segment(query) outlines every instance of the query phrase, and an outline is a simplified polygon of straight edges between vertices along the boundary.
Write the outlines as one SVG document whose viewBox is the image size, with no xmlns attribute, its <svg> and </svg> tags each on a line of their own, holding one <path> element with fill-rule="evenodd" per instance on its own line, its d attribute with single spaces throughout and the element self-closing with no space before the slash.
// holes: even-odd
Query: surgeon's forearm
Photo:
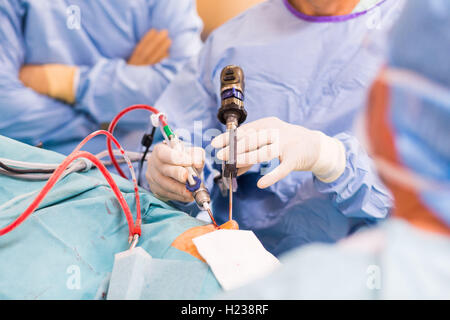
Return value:
<svg viewBox="0 0 450 320">
<path fill-rule="evenodd" d="M 128 60 L 128 64 L 138 66 L 145 66 L 154 65 L 161 62 L 165 58 L 169 57 L 169 50 L 172 43 L 171 39 L 169 38 L 168 31 L 166 30 L 159 31 L 155 29 L 149 30 L 140 41 L 134 50 L 131 56 Z"/>
<path fill-rule="evenodd" d="M 0 78 L 5 81 L 0 81 L 0 111 L 2 115 L 0 118 L 0 134 L 1 134 L 32 145 L 37 145 L 43 143 L 44 147 L 81 139 L 94 130 L 98 128 L 97 124 L 92 122 L 83 114 L 76 112 L 73 108 L 62 102 L 37 93 L 33 90 L 23 87 L 15 75 L 9 74 L 2 74 L 0 71 Z"/>
<path fill-rule="evenodd" d="M 346 163 L 344 171 L 337 180 L 331 183 L 326 183 L 317 178 L 315 181 L 315 187 L 321 193 L 330 195 L 331 199 L 336 207 L 345 215 L 349 217 L 366 218 L 385 218 L 389 213 L 393 205 L 393 199 L 391 194 L 378 177 L 375 167 L 372 161 L 365 150 L 360 145 L 356 138 L 347 134 L 339 134 L 335 138 L 341 141 L 345 147 L 346 153 Z"/>
<path fill-rule="evenodd" d="M 163 64 L 159 64 L 152 66 L 135 66 L 129 65 L 124 59 L 101 59 L 93 66 L 80 66 L 80 76 L 76 94 L 75 109 L 88 114 L 92 118 L 99 123 L 103 123 L 111 121 L 117 113 L 125 107 L 135 104 L 140 104 L 144 103 L 153 105 L 166 87 L 174 75 L 175 69 L 170 59 Z M 144 116 L 139 112 L 135 112 L 126 117 L 122 123 L 131 123 L 134 125 L 144 125 L 148 123 L 148 118 Z"/>
</svg>

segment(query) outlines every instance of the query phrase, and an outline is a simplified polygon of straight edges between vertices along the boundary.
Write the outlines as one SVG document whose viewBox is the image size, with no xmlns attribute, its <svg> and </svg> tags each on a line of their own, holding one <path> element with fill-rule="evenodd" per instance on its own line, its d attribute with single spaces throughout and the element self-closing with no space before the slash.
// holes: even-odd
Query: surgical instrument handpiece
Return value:
<svg viewBox="0 0 450 320">
<path fill-rule="evenodd" d="M 230 221 L 232 216 L 232 208 L 233 190 L 237 190 L 237 142 L 236 129 L 247 119 L 247 112 L 244 107 L 244 92 L 245 88 L 244 73 L 242 69 L 237 66 L 231 65 L 224 68 L 221 73 L 221 108 L 219 109 L 218 116 L 219 121 L 225 125 L 227 130 L 229 133 L 229 142 L 230 156 L 228 160 L 224 162 L 222 169 L 222 177 L 225 178 L 225 185 L 229 190 L 230 212 Z"/>
<path fill-rule="evenodd" d="M 244 93 L 245 87 L 244 74 L 241 67 L 231 65 L 224 68 L 221 73 L 221 107 L 218 113 L 218 118 L 220 122 L 227 126 L 227 130 L 232 126 L 237 127 L 245 121 L 247 117 L 247 112 L 244 107 Z"/>
<path fill-rule="evenodd" d="M 211 201 L 210 194 L 208 190 L 204 185 L 201 179 L 200 175 L 196 169 L 192 167 L 185 167 L 188 171 L 188 176 L 186 184 L 186 189 L 191 192 L 194 199 L 196 203 L 201 210 L 207 211 L 213 223 L 217 225 L 214 220 L 211 207 Z M 168 125 L 167 125 L 162 128 L 164 133 L 166 143 L 173 149 L 178 151 L 183 152 L 184 150 L 183 142 L 179 140 L 176 134 L 172 131 Z"/>
</svg>

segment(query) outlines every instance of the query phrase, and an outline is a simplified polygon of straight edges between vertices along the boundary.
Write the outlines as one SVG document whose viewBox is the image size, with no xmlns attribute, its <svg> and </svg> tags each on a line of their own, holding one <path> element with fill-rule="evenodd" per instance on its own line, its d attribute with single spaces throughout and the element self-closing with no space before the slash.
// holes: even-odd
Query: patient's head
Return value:
<svg viewBox="0 0 450 320">
<path fill-rule="evenodd" d="M 450 49 L 450 2 L 443 0 L 409 2 L 401 18 L 391 33 L 388 64 L 372 87 L 367 115 L 367 131 L 372 153 L 376 160 L 381 176 L 392 191 L 396 201 L 395 214 L 421 227 L 432 231 L 450 234 L 450 60 L 448 56 Z"/>
</svg>

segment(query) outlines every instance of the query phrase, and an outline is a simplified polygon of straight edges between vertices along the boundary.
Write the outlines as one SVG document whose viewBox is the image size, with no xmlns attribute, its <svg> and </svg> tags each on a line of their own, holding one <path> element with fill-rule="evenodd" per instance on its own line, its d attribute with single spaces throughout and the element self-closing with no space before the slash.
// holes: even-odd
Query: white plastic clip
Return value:
<svg viewBox="0 0 450 320">
<path fill-rule="evenodd" d="M 84 158 L 80 158 L 77 160 L 81 163 L 84 163 L 85 167 L 81 172 L 87 172 L 91 170 L 93 166 L 93 163 L 89 160 Z"/>
<path fill-rule="evenodd" d="M 160 119 L 161 115 L 162 116 L 166 117 L 166 114 L 162 112 L 157 113 L 159 114 L 152 114 L 150 117 L 151 122 L 154 128 L 155 127 L 159 127 L 160 123 L 159 119 Z"/>
</svg>

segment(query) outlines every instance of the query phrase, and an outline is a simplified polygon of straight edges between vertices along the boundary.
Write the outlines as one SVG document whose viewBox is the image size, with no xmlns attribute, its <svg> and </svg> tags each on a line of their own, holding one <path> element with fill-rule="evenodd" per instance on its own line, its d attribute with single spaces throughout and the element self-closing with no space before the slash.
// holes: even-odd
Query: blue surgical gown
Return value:
<svg viewBox="0 0 450 320">
<path fill-rule="evenodd" d="M 268 250 L 277 255 L 291 248 L 314 241 L 333 242 L 348 235 L 359 227 L 386 217 L 391 207 L 391 197 L 374 172 L 372 163 L 351 133 L 353 121 L 365 104 L 366 94 L 382 63 L 384 50 L 384 35 L 398 15 L 403 1 L 387 0 L 367 12 L 341 17 L 336 21 L 309 21 L 293 12 L 283 0 L 269 0 L 247 11 L 216 30 L 208 39 L 199 56 L 191 61 L 167 88 L 155 105 L 167 114 L 169 122 L 176 129 L 183 129 L 183 140 L 206 148 L 207 155 L 211 154 L 210 139 L 225 128 L 216 118 L 220 105 L 220 72 L 226 66 L 232 64 L 241 66 L 245 74 L 245 107 L 248 112 L 247 123 L 265 117 L 277 117 L 290 123 L 321 131 L 330 136 L 336 136 L 345 144 L 347 151 L 347 165 L 344 173 L 337 181 L 327 184 L 320 182 L 309 172 L 294 172 L 280 182 L 264 190 L 258 189 L 256 183 L 263 173 L 273 169 L 279 160 L 255 166 L 248 172 L 238 178 L 238 190 L 234 196 L 234 216 L 241 228 L 253 230 Z M 220 224 L 228 219 L 228 201 L 213 182 L 215 170 L 220 171 L 222 166 L 210 158 L 205 168 L 206 184 L 212 194 L 214 214 Z"/>
<path fill-rule="evenodd" d="M 128 249 L 128 225 L 123 212 L 110 187 L 100 172 L 94 169 L 88 172 L 71 174 L 57 183 L 34 213 L 14 230 L 0 238 L 0 299 L 87 299 L 102 298 L 108 289 L 109 275 L 112 271 L 115 254 Z M 142 216 L 142 235 L 138 244 L 154 258 L 159 259 L 158 266 L 164 265 L 167 261 L 167 270 L 152 270 L 148 272 L 155 278 L 150 294 L 142 296 L 143 299 L 199 299 L 208 298 L 220 291 L 220 286 L 209 268 L 194 257 L 171 246 L 172 242 L 181 234 L 190 228 L 204 225 L 200 221 L 172 208 L 141 188 L 140 193 Z M 26 209 L 47 181 L 30 182 L 0 175 L 0 229 L 8 225 Z M 0 135 L 0 157 L 16 160 L 47 163 L 58 163 L 65 159 L 62 155 L 32 147 Z M 113 176 L 135 217 L 135 198 L 133 184 L 117 176 Z M 79 286 L 70 285 L 77 274 Z M 187 268 L 192 271 L 188 278 L 185 272 Z M 166 289 L 175 287 L 179 289 L 171 292 Z M 192 279 L 197 279 L 197 283 L 192 285 Z"/>
<path fill-rule="evenodd" d="M 19 0 L 5 0 L 0 2 L 0 134 L 33 145 L 43 144 L 43 147 L 67 154 L 87 135 L 112 119 L 122 109 L 133 104 L 153 104 L 173 77 L 189 58 L 198 54 L 202 44 L 200 38 L 202 24 L 197 14 L 194 0 L 140 0 L 124 1 L 120 0 L 72 1 L 55 0 L 49 1 Z M 45 64 L 50 63 L 80 66 L 80 75 L 76 93 L 76 103 L 72 106 L 37 93 L 23 85 L 18 78 L 19 68 L 25 64 Z M 153 66 L 130 66 L 126 62 L 141 38 L 152 28 L 168 30 L 172 43 L 169 58 Z M 121 121 L 117 131 L 117 136 L 127 149 L 136 149 L 142 137 L 135 131 L 147 129 L 148 118 L 147 113 L 135 112 Z M 94 153 L 105 149 L 105 143 L 99 139 L 98 143 L 90 143 L 86 148 Z M 75 12 L 79 13 L 80 29 L 73 26 Z"/>
<path fill-rule="evenodd" d="M 392 219 L 371 230 L 361 232 L 335 245 L 314 244 L 293 251 L 281 259 L 282 266 L 265 278 L 219 297 L 226 299 L 341 299 L 385 300 L 402 299 L 450 299 L 450 237 L 431 233 L 416 228 L 403 220 Z"/>
</svg>

